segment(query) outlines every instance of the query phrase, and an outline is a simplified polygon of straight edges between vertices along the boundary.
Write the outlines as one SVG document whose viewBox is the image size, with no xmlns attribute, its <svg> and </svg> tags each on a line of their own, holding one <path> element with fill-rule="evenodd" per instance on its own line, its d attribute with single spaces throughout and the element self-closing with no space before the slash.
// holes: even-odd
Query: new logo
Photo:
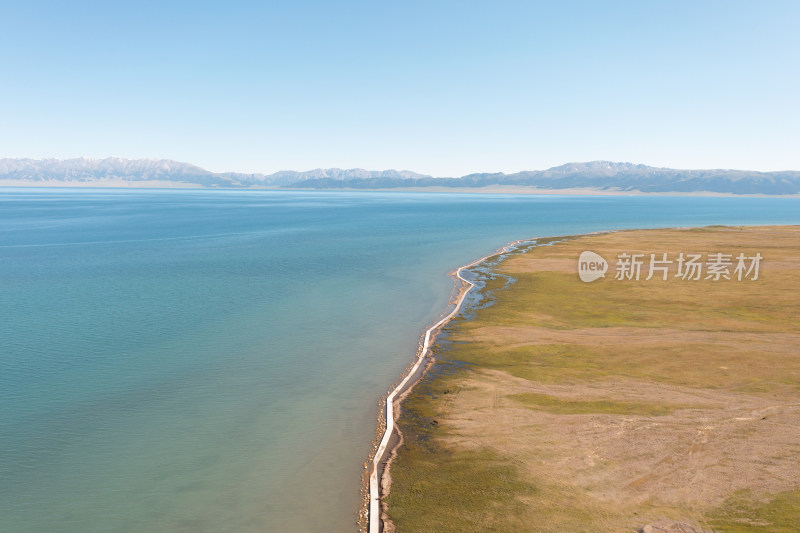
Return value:
<svg viewBox="0 0 800 533">
<path fill-rule="evenodd" d="M 591 282 L 605 276 L 608 269 L 608 262 L 600 255 L 591 251 L 584 251 L 579 255 L 578 266 L 578 271 L 581 281 L 586 282 Z"/>
</svg>

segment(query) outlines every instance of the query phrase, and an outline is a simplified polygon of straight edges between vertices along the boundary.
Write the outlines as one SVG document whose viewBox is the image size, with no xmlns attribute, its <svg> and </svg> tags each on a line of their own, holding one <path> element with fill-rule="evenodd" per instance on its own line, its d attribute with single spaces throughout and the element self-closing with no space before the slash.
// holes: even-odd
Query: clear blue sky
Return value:
<svg viewBox="0 0 800 533">
<path fill-rule="evenodd" d="M 545 168 L 566 162 L 602 159 L 684 168 L 800 169 L 800 1 L 561 1 L 543 2 L 397 1 L 334 2 L 74 1 L 6 0 L 0 4 L 0 157 L 91 157 L 168 158 L 190 162 L 217 171 L 265 172 L 322 167 L 399 168 L 449 177 L 475 171 L 507 171 Z"/>
</svg>

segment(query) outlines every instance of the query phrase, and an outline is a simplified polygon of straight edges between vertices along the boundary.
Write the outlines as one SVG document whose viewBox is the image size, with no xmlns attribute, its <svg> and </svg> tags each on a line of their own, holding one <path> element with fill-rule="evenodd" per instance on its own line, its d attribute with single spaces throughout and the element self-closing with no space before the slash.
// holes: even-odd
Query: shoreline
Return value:
<svg viewBox="0 0 800 533">
<path fill-rule="evenodd" d="M 384 505 L 381 505 L 385 490 L 389 488 L 391 479 L 388 473 L 391 461 L 402 442 L 402 436 L 396 426 L 396 419 L 399 414 L 399 403 L 418 381 L 433 362 L 433 358 L 429 356 L 433 342 L 440 329 L 459 313 L 464 301 L 476 284 L 461 276 L 462 271 L 471 268 L 491 257 L 506 253 L 523 243 L 535 241 L 544 237 L 537 237 L 512 241 L 481 258 L 459 267 L 449 275 L 455 279 L 455 301 L 450 300 L 454 307 L 448 314 L 426 329 L 420 338 L 420 344 L 414 364 L 402 376 L 400 383 L 392 389 L 382 402 L 383 415 L 379 415 L 378 432 L 383 428 L 378 446 L 368 464 L 367 489 L 367 533 L 379 533 L 384 530 L 386 519 Z"/>
<path fill-rule="evenodd" d="M 360 518 L 366 515 L 365 526 L 358 529 L 369 533 L 377 533 L 394 530 L 386 528 L 387 523 L 391 524 L 382 503 L 391 484 L 390 467 L 392 461 L 403 442 L 403 438 L 396 424 L 400 411 L 401 402 L 419 381 L 434 362 L 434 358 L 429 355 L 437 335 L 445 325 L 458 315 L 467 296 L 475 287 L 474 283 L 462 277 L 461 273 L 495 256 L 506 254 L 524 243 L 534 244 L 538 241 L 548 239 L 565 239 L 578 236 L 612 233 L 619 230 L 602 230 L 576 235 L 546 236 L 530 237 L 509 242 L 491 253 L 467 264 L 461 266 L 449 274 L 454 280 L 454 297 L 447 305 L 453 305 L 453 309 L 431 326 L 427 328 L 421 336 L 416 358 L 413 363 L 400 377 L 400 383 L 392 388 L 386 397 L 382 399 L 377 432 L 380 438 L 371 458 L 366 463 L 366 487 L 362 486 L 362 493 L 366 494 L 359 514 Z"/>
</svg>

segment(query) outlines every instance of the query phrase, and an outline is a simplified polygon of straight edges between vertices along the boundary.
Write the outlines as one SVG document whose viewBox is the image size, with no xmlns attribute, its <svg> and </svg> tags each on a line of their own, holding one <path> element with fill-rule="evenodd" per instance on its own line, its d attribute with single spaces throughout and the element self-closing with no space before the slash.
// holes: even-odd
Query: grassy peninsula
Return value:
<svg viewBox="0 0 800 533">
<path fill-rule="evenodd" d="M 494 302 L 452 320 L 434 349 L 436 363 L 403 402 L 398 423 L 405 440 L 391 466 L 392 486 L 385 503 L 397 532 L 626 532 L 641 531 L 789 532 L 800 522 L 800 256 L 800 226 L 779 227 L 713 227 L 697 229 L 639 230 L 566 238 L 549 246 L 532 247 L 501 261 L 483 290 Z M 681 253 L 762 255 L 758 279 L 687 280 L 676 277 L 677 263 L 670 264 L 666 281 L 658 273 L 645 282 L 650 253 L 676 260 Z M 578 257 L 583 250 L 595 251 L 611 264 L 605 277 L 586 284 L 577 275 Z M 615 280 L 614 264 L 619 254 L 645 254 L 641 280 Z"/>
</svg>

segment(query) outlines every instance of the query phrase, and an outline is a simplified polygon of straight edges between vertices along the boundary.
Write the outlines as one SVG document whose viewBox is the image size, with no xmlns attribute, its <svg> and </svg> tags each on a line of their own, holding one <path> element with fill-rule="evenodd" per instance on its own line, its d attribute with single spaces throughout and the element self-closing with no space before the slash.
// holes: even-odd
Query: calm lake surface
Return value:
<svg viewBox="0 0 800 533">
<path fill-rule="evenodd" d="M 362 466 L 374 435 L 379 399 L 413 358 L 420 332 L 445 309 L 452 284 L 446 273 L 513 240 L 622 228 L 749 224 L 800 223 L 800 199 L 495 195 L 425 193 L 78 189 L 6 189 L 0 193 L 0 532 L 354 532 Z"/>
</svg>

